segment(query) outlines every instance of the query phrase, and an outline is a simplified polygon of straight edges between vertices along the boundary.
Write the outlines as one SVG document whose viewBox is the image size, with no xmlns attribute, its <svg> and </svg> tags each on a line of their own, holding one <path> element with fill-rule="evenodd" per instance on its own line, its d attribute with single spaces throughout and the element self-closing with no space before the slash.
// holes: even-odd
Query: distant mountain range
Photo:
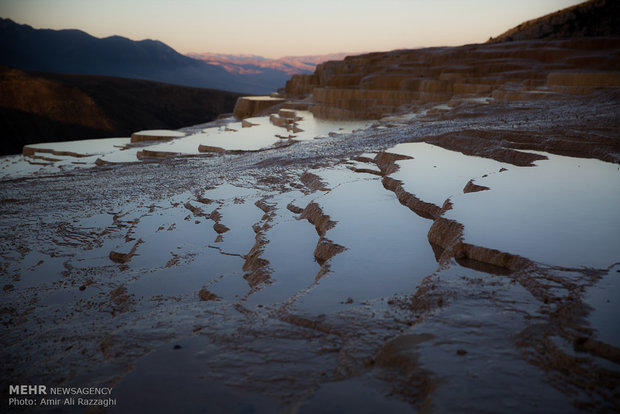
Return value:
<svg viewBox="0 0 620 414">
<path fill-rule="evenodd" d="M 79 30 L 65 30 L 35 29 L 30 26 L 18 24 L 9 19 L 0 19 L 0 64 L 24 70 L 42 72 L 100 75 L 149 80 L 179 85 L 223 90 L 251 94 L 267 94 L 283 87 L 290 74 L 312 72 L 316 64 L 328 58 L 342 58 L 342 54 L 337 55 L 268 59 L 255 56 L 248 57 L 210 54 L 194 54 L 190 57 L 182 55 L 162 42 L 154 40 L 135 41 L 119 36 L 97 38 Z"/>
<path fill-rule="evenodd" d="M 229 73 L 248 74 L 256 74 L 263 73 L 266 69 L 271 69 L 283 72 L 287 75 L 287 80 L 290 75 L 297 74 L 312 73 L 317 65 L 328 60 L 343 60 L 349 53 L 340 53 L 319 55 L 301 56 L 288 56 L 276 59 L 270 59 L 255 55 L 238 55 L 207 53 L 188 53 L 187 56 L 196 59 L 201 60 L 209 64 L 224 67 Z"/>
</svg>

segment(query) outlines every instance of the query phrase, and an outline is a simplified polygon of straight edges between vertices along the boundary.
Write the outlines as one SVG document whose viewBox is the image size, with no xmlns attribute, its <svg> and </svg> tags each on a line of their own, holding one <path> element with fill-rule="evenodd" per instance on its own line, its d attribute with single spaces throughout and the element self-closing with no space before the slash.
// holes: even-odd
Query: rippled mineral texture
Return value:
<svg viewBox="0 0 620 414">
<path fill-rule="evenodd" d="M 181 132 L 147 131 L 110 141 L 26 146 L 23 155 L 0 159 L 0 241 L 2 390 L 10 384 L 47 384 L 51 386 L 110 386 L 118 404 L 105 412 L 516 412 L 520 413 L 615 412 L 620 411 L 620 117 L 620 40 L 616 38 L 578 38 L 558 40 L 533 40 L 369 54 L 321 64 L 313 75 L 293 77 L 270 113 L 253 114 L 255 102 L 239 101 L 240 118 L 187 128 Z M 341 119 L 378 119 L 352 123 Z"/>
</svg>

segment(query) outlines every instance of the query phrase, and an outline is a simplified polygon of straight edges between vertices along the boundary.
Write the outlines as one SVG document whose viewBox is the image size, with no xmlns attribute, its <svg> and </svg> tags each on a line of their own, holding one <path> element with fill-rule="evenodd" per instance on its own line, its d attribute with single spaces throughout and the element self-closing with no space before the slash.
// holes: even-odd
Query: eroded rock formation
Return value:
<svg viewBox="0 0 620 414">
<path fill-rule="evenodd" d="M 318 66 L 313 75 L 295 75 L 287 82 L 285 90 L 290 97 L 299 97 L 311 94 L 314 104 L 310 110 L 318 117 L 339 119 L 360 118 L 377 118 L 410 106 L 445 102 L 455 106 L 472 99 L 491 99 L 502 101 L 561 98 L 565 94 L 586 94 L 597 88 L 620 86 L 620 58 L 616 52 L 620 47 L 620 38 L 585 38 L 553 40 L 533 40 L 492 44 L 479 44 L 456 47 L 441 47 L 411 50 L 399 50 L 348 57 L 341 61 L 329 61 Z"/>
<path fill-rule="evenodd" d="M 242 97 L 238 99 L 233 112 L 234 116 L 240 119 L 261 115 L 266 109 L 285 102 L 285 99 L 281 98 L 276 98 L 268 96 L 248 96 L 246 97 Z"/>
</svg>

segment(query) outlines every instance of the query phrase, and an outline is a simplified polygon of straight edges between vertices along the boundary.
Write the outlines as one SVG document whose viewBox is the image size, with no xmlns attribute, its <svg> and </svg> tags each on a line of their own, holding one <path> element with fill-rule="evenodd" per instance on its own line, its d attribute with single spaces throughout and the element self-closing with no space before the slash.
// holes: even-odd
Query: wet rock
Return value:
<svg viewBox="0 0 620 414">
<path fill-rule="evenodd" d="M 110 252 L 109 255 L 110 260 L 120 264 L 124 264 L 130 261 L 133 256 L 134 256 L 138 246 L 143 243 L 142 239 L 139 239 L 128 253 L 124 253 L 113 251 Z"/>
<path fill-rule="evenodd" d="M 251 96 L 247 97 L 242 97 L 237 100 L 233 113 L 236 118 L 241 119 L 260 115 L 270 108 L 277 105 L 284 103 L 286 99 L 266 96 Z"/>
<path fill-rule="evenodd" d="M 165 268 L 169 268 L 178 265 L 180 261 L 180 259 L 179 255 L 175 254 L 176 253 L 171 252 L 173 257 L 170 259 L 168 261 L 164 267 Z"/>
<path fill-rule="evenodd" d="M 408 208 L 415 213 L 424 218 L 430 219 L 434 219 L 440 215 L 441 208 L 435 204 L 426 202 L 421 200 L 414 195 L 404 190 L 401 181 L 388 177 L 384 177 L 382 181 L 383 186 L 388 190 L 394 192 L 400 203 Z"/>
<path fill-rule="evenodd" d="M 470 259 L 479 262 L 488 264 L 513 271 L 517 271 L 525 268 L 531 265 L 531 261 L 523 257 L 495 249 L 472 245 L 467 243 L 459 243 L 454 248 L 453 253 L 455 258 L 460 259 Z"/>
<path fill-rule="evenodd" d="M 116 288 L 110 292 L 109 297 L 110 302 L 112 306 L 112 314 L 119 313 L 124 313 L 130 311 L 132 307 L 133 303 L 132 296 L 128 294 L 127 289 L 124 285 L 121 285 Z"/>
<path fill-rule="evenodd" d="M 330 259 L 336 255 L 346 250 L 346 248 L 333 242 L 325 237 L 321 237 L 314 251 L 314 256 L 318 263 L 322 265 Z"/>
<path fill-rule="evenodd" d="M 328 189 L 325 183 L 316 175 L 312 173 L 306 172 L 300 177 L 303 184 L 313 192 L 318 191 L 327 191 Z"/>
<path fill-rule="evenodd" d="M 290 119 L 294 120 L 298 119 L 298 118 L 295 111 L 294 110 L 286 109 L 280 109 L 279 113 L 278 113 L 281 118 Z"/>
<path fill-rule="evenodd" d="M 462 241 L 462 237 L 464 228 L 462 224 L 450 219 L 439 217 L 432 224 L 427 236 L 430 243 L 435 247 L 441 249 L 440 258 L 442 263 L 451 258 L 462 260 L 469 259 L 478 262 L 495 266 L 513 271 L 521 270 L 531 265 L 531 261 L 520 256 L 490 248 L 472 245 Z"/>
<path fill-rule="evenodd" d="M 375 163 L 375 160 L 376 159 L 363 156 L 355 156 L 350 158 L 352 159 L 350 160 L 357 161 L 363 163 Z"/>
<path fill-rule="evenodd" d="M 108 161 L 109 160 L 104 160 L 100 158 L 97 158 L 94 163 L 98 166 L 104 166 L 117 164 L 116 162 Z"/>
<path fill-rule="evenodd" d="M 241 125 L 242 123 L 242 128 L 248 128 L 259 125 L 254 123 L 253 123 L 246 120 L 242 120 Z"/>
<path fill-rule="evenodd" d="M 255 205 L 265 213 L 269 213 L 273 211 L 274 207 L 273 206 L 268 204 L 263 200 L 259 200 L 255 202 Z"/>
<path fill-rule="evenodd" d="M 123 264 L 129 262 L 133 256 L 133 254 L 131 253 L 124 253 L 113 251 L 112 250 L 109 254 L 109 259 L 117 263 Z"/>
<path fill-rule="evenodd" d="M 224 149 L 220 147 L 211 146 L 200 144 L 198 148 L 198 151 L 202 153 L 220 153 L 225 152 L 225 149 Z"/>
<path fill-rule="evenodd" d="M 216 222 L 218 222 L 221 220 L 222 216 L 218 209 L 216 209 L 209 213 L 207 217 L 212 220 Z"/>
<path fill-rule="evenodd" d="M 137 152 L 136 155 L 137 159 L 144 161 L 160 161 L 163 159 L 173 157 L 180 155 L 180 153 L 175 152 L 159 151 L 149 150 L 145 149 Z"/>
<path fill-rule="evenodd" d="M 310 329 L 329 334 L 337 334 L 338 331 L 327 325 L 319 318 L 313 319 L 293 314 L 287 313 L 280 316 L 280 320 L 298 326 Z"/>
<path fill-rule="evenodd" d="M 245 261 L 243 265 L 243 271 L 246 272 L 243 277 L 247 282 L 253 288 L 269 280 L 270 276 L 269 261 L 261 257 L 264 251 L 264 247 L 268 242 L 264 237 L 262 230 L 255 235 L 255 243 L 251 250 L 245 257 Z"/>
<path fill-rule="evenodd" d="M 90 156 L 90 154 L 83 154 L 72 151 L 64 150 L 57 150 L 52 148 L 48 148 L 36 147 L 25 145 L 22 151 L 22 155 L 32 158 L 45 160 L 53 162 L 60 160 L 54 158 L 39 156 L 35 153 L 45 153 L 54 155 L 59 156 L 65 156 L 77 158 L 82 158 Z"/>
<path fill-rule="evenodd" d="M 536 154 L 514 150 L 506 147 L 505 141 L 511 141 L 511 146 L 519 146 L 526 143 L 530 146 L 534 143 L 545 141 L 548 137 L 533 133 L 524 134 L 519 132 L 467 130 L 449 133 L 433 137 L 424 138 L 426 142 L 451 150 L 461 152 L 467 155 L 471 155 L 483 157 L 519 166 L 533 166 L 535 161 L 547 159 L 544 155 Z"/>
<path fill-rule="evenodd" d="M 140 131 L 132 134 L 130 143 L 149 141 L 167 141 L 172 139 L 184 137 L 186 134 L 182 132 L 178 131 L 160 130 L 148 130 L 144 131 Z"/>
<path fill-rule="evenodd" d="M 620 349 L 616 347 L 594 339 L 586 337 L 579 337 L 574 342 L 574 349 L 579 352 L 586 352 L 598 357 L 604 358 L 617 364 L 620 364 Z"/>
<path fill-rule="evenodd" d="M 379 171 L 374 170 L 365 168 L 359 168 L 348 166 L 347 168 L 357 173 L 363 173 L 370 174 L 378 176 L 383 176 L 383 173 Z"/>
<path fill-rule="evenodd" d="M 324 214 L 322 209 L 316 202 L 310 202 L 304 209 L 300 215 L 298 219 L 307 219 L 310 223 L 314 225 L 317 232 L 320 236 L 324 236 L 326 231 L 330 229 L 335 226 L 336 222 L 332 221 L 331 220 L 329 215 Z"/>
<path fill-rule="evenodd" d="M 230 229 L 226 226 L 220 223 L 215 223 L 213 226 L 214 230 L 219 234 L 222 234 L 228 232 Z"/>
<path fill-rule="evenodd" d="M 187 202 L 184 205 L 184 207 L 193 213 L 195 217 L 206 217 L 206 214 L 199 208 L 192 205 L 191 203 Z"/>
<path fill-rule="evenodd" d="M 287 205 L 287 209 L 295 214 L 301 214 L 303 211 L 303 209 L 291 203 L 290 203 Z"/>
<path fill-rule="evenodd" d="M 248 283 L 250 287 L 254 288 L 263 283 L 267 282 L 270 278 L 270 272 L 267 268 L 269 262 L 263 259 L 259 259 L 259 268 L 249 273 L 244 274 L 244 278 Z"/>
<path fill-rule="evenodd" d="M 200 300 L 203 301 L 210 301 L 219 300 L 218 296 L 214 294 L 205 288 L 204 287 L 199 291 L 198 295 Z"/>
<path fill-rule="evenodd" d="M 473 179 L 469 181 L 468 182 L 463 189 L 463 193 L 477 192 L 482 191 L 489 190 L 489 187 L 477 185 L 478 184 L 474 184 Z"/>
<path fill-rule="evenodd" d="M 269 119 L 272 124 L 276 126 L 284 128 L 288 130 L 292 130 L 295 121 L 293 115 L 293 118 L 282 117 L 281 115 L 277 114 L 272 114 Z"/>
<path fill-rule="evenodd" d="M 385 152 L 380 152 L 375 156 L 374 161 L 381 171 L 383 175 L 388 175 L 393 173 L 397 171 L 398 167 L 395 161 L 413 159 L 412 157 L 404 155 Z"/>
<path fill-rule="evenodd" d="M 92 279 L 90 278 L 88 279 L 87 279 L 85 283 L 80 286 L 79 289 L 80 291 L 84 291 L 87 287 L 94 284 L 96 282 Z"/>
</svg>

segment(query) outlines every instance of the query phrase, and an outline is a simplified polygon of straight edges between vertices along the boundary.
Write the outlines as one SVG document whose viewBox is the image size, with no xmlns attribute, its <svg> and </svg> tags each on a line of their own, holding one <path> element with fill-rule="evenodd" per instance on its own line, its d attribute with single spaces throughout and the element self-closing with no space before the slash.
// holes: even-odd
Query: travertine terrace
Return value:
<svg viewBox="0 0 620 414">
<path fill-rule="evenodd" d="M 341 61 L 333 61 L 320 64 L 313 75 L 295 75 L 287 82 L 285 90 L 288 95 L 298 97 L 312 95 L 312 112 L 321 117 L 341 119 L 356 118 L 378 118 L 392 112 L 409 110 L 412 106 L 435 102 L 443 102 L 455 106 L 472 99 L 492 98 L 496 101 L 522 101 L 557 98 L 567 94 L 586 94 L 596 87 L 620 87 L 620 57 L 618 53 L 620 42 L 617 38 L 584 38 L 567 40 L 525 41 L 471 45 L 454 48 L 434 48 L 415 50 L 401 50 L 348 57 Z"/>
<path fill-rule="evenodd" d="M 368 54 L 320 65 L 314 75 L 293 77 L 279 97 L 240 100 L 237 117 L 175 131 L 143 131 L 134 138 L 28 145 L 22 155 L 0 158 L 0 278 L 3 288 L 0 302 L 2 385 L 111 386 L 118 405 L 107 410 L 114 413 L 153 412 L 510 412 L 527 413 L 618 412 L 620 408 L 620 282 L 620 39 L 614 38 L 526 41 Z"/>
</svg>

